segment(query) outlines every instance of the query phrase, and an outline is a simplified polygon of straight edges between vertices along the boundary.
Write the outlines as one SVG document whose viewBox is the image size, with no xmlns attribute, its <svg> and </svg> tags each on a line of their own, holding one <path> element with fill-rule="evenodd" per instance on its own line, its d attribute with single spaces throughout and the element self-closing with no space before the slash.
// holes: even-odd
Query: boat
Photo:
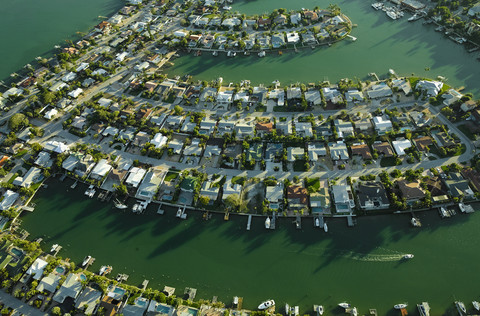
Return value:
<svg viewBox="0 0 480 316">
<path fill-rule="evenodd" d="M 346 309 L 351 307 L 352 306 L 348 303 L 344 302 L 340 303 L 337 305 L 339 306 Z"/>
<path fill-rule="evenodd" d="M 128 208 L 128 206 L 124 204 L 117 200 L 116 201 L 115 199 L 114 204 L 117 209 L 124 209 Z"/>
<path fill-rule="evenodd" d="M 320 225 L 319 219 L 317 217 L 315 220 L 315 227 L 319 227 Z"/>
<path fill-rule="evenodd" d="M 266 229 L 270 229 L 270 225 L 271 221 L 269 217 L 267 217 L 267 219 L 265 221 L 265 227 Z"/>
<path fill-rule="evenodd" d="M 233 303 L 234 305 L 238 305 L 239 300 L 238 296 L 235 296 L 233 299 Z"/>
<path fill-rule="evenodd" d="M 472 304 L 477 311 L 480 311 L 480 303 L 477 301 L 472 301 Z"/>
<path fill-rule="evenodd" d="M 412 22 L 417 20 L 421 18 L 421 15 L 420 15 L 416 13 L 417 14 L 415 14 L 407 20 L 410 22 Z"/>
<path fill-rule="evenodd" d="M 85 257 L 82 263 L 82 267 L 85 267 L 90 261 L 92 257 L 89 255 Z"/>
<path fill-rule="evenodd" d="M 230 51 L 227 52 L 227 57 L 235 57 L 236 56 L 236 52 Z"/>
<path fill-rule="evenodd" d="M 50 252 L 54 252 L 58 247 L 60 245 L 56 244 L 53 244 L 55 245 L 52 245 Z"/>
<path fill-rule="evenodd" d="M 273 306 L 275 306 L 275 301 L 273 299 L 269 299 L 269 300 L 262 302 L 258 307 L 258 309 L 263 310 L 267 309 Z"/>
<path fill-rule="evenodd" d="M 455 304 L 460 315 L 466 314 L 466 308 L 463 302 L 459 301 L 455 301 Z"/>
<path fill-rule="evenodd" d="M 324 309 L 323 305 L 319 305 L 316 310 L 317 314 L 319 315 L 323 315 L 324 311 Z"/>
<path fill-rule="evenodd" d="M 441 218 L 444 218 L 449 217 L 449 213 L 447 211 L 444 207 L 441 207 L 439 210 L 439 211 Z"/>
<path fill-rule="evenodd" d="M 404 259 L 410 259 L 414 258 L 414 255 L 412 254 L 406 254 L 401 258 Z"/>
<path fill-rule="evenodd" d="M 289 316 L 291 315 L 291 309 L 288 303 L 286 303 L 285 306 L 285 314 Z"/>
<path fill-rule="evenodd" d="M 232 8 L 231 6 L 224 6 L 223 9 L 228 11 L 229 10 L 233 9 Z"/>
<path fill-rule="evenodd" d="M 328 227 L 326 221 L 324 224 L 324 230 L 327 234 L 328 230 Z"/>
<path fill-rule="evenodd" d="M 358 315 L 358 311 L 356 307 L 353 307 L 352 311 L 351 309 L 351 315 L 353 316 L 357 316 Z"/>
<path fill-rule="evenodd" d="M 412 217 L 411 222 L 411 224 L 415 227 L 421 227 L 421 223 L 418 218 Z"/>
<path fill-rule="evenodd" d="M 429 302 L 422 302 L 422 304 L 417 304 L 417 306 L 420 316 L 430 316 L 430 307 L 428 303 Z"/>
<path fill-rule="evenodd" d="M 181 217 L 182 213 L 182 209 L 180 208 L 178 208 L 176 215 L 176 217 Z"/>
<path fill-rule="evenodd" d="M 298 316 L 299 314 L 299 306 L 294 306 L 296 307 L 292 307 L 292 311 L 294 316 Z"/>
<path fill-rule="evenodd" d="M 396 13 L 395 12 L 391 10 L 387 10 L 386 12 L 387 16 L 394 20 L 398 18 Z"/>
<path fill-rule="evenodd" d="M 216 57 L 217 55 L 218 57 L 218 51 L 213 51 L 212 55 Z"/>
<path fill-rule="evenodd" d="M 265 51 L 260 51 L 258 54 L 259 57 L 265 57 L 266 53 Z"/>
<path fill-rule="evenodd" d="M 99 275 L 101 275 L 102 276 L 107 274 L 111 272 L 112 271 L 112 267 L 110 266 L 103 266 L 100 268 Z"/>
<path fill-rule="evenodd" d="M 405 303 L 400 303 L 402 304 L 398 304 L 394 305 L 394 308 L 397 309 L 402 309 L 407 307 L 407 304 Z"/>
</svg>

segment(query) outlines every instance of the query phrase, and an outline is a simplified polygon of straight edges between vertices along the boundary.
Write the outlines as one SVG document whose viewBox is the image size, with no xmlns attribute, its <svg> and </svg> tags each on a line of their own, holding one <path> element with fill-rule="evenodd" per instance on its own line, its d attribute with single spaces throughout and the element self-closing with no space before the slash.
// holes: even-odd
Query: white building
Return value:
<svg viewBox="0 0 480 316">
<path fill-rule="evenodd" d="M 392 122 L 388 119 L 383 116 L 377 116 L 373 118 L 373 122 L 376 130 L 379 134 L 384 134 L 389 131 L 392 130 Z"/>
<path fill-rule="evenodd" d="M 443 86 L 443 82 L 437 81 L 420 80 L 416 85 L 416 89 L 419 90 L 426 91 L 427 95 L 431 97 L 432 96 L 437 96 L 438 94 L 441 90 Z"/>
<path fill-rule="evenodd" d="M 392 147 L 393 145 L 394 149 L 398 156 L 404 156 L 405 154 L 405 149 L 410 148 L 412 145 L 409 139 L 404 139 L 402 140 L 397 140 L 392 142 Z"/>
</svg>

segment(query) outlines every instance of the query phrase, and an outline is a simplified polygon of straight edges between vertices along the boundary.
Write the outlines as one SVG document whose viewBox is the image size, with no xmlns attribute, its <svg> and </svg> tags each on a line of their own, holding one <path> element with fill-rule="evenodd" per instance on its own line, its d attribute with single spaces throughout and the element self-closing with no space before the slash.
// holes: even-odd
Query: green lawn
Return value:
<svg viewBox="0 0 480 316">
<path fill-rule="evenodd" d="M 311 193 L 316 192 L 319 190 L 320 186 L 320 182 L 319 178 L 309 178 L 307 182 L 306 180 L 306 184 L 307 190 Z"/>
<path fill-rule="evenodd" d="M 178 177 L 178 173 L 176 172 L 168 172 L 165 178 L 165 181 L 169 181 L 169 182 L 177 178 Z"/>
<path fill-rule="evenodd" d="M 294 161 L 293 166 L 293 170 L 296 171 L 307 171 L 309 170 L 305 169 L 305 160 L 302 159 L 298 159 Z"/>
<path fill-rule="evenodd" d="M 247 155 L 247 160 L 253 160 L 257 161 L 262 159 L 263 155 L 263 144 L 259 143 L 255 143 L 257 144 L 253 144 L 248 150 Z"/>
<path fill-rule="evenodd" d="M 243 185 L 246 179 L 246 177 L 244 176 L 237 176 L 233 177 L 231 181 L 233 185 L 234 184 L 238 184 Z"/>
<path fill-rule="evenodd" d="M 475 140 L 475 135 L 471 130 L 466 124 L 461 124 L 463 125 L 459 125 L 458 127 L 462 133 L 466 136 L 471 140 Z"/>
</svg>

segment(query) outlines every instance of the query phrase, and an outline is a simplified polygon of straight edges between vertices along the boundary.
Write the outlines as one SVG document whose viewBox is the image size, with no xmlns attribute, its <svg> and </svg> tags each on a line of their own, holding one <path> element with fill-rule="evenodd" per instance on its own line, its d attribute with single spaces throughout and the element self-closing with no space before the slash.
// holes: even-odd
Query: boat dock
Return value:
<svg viewBox="0 0 480 316">
<path fill-rule="evenodd" d="M 377 316 L 378 314 L 376 309 L 369 309 L 369 314 L 372 315 Z"/>
<path fill-rule="evenodd" d="M 110 201 L 112 195 L 111 195 L 109 191 L 101 191 L 98 196 L 98 199 L 103 202 L 106 201 Z"/>
<path fill-rule="evenodd" d="M 145 279 L 142 283 L 142 289 L 144 292 L 147 287 L 149 282 L 150 281 Z"/>
<path fill-rule="evenodd" d="M 62 248 L 62 246 L 58 245 L 55 249 L 53 253 L 53 257 L 54 255 L 55 257 Z"/>
<path fill-rule="evenodd" d="M 166 294 L 167 297 L 174 295 L 175 289 L 175 288 L 167 286 L 164 286 L 164 288 L 162 292 Z"/>
<path fill-rule="evenodd" d="M 241 310 L 243 305 L 243 297 L 238 297 L 238 301 L 237 308 L 239 310 Z"/>
<path fill-rule="evenodd" d="M 124 281 L 127 281 L 129 277 L 129 275 L 125 274 L 118 274 L 116 278 L 116 280 L 120 283 Z"/>
<path fill-rule="evenodd" d="M 161 203 L 160 203 L 157 210 L 157 214 L 162 215 L 163 215 L 165 211 L 161 208 L 163 204 Z"/>
<path fill-rule="evenodd" d="M 379 78 L 376 73 L 372 72 L 373 73 L 369 73 L 369 76 L 371 76 L 375 78 L 377 82 L 378 80 L 379 82 Z"/>
<path fill-rule="evenodd" d="M 62 182 L 64 181 L 67 175 L 68 174 L 63 174 L 60 178 L 59 180 Z"/>
<path fill-rule="evenodd" d="M 274 210 L 272 218 L 270 225 L 270 229 L 272 230 L 275 230 L 276 220 L 276 213 Z"/>
<path fill-rule="evenodd" d="M 82 268 L 86 270 L 87 270 L 89 266 L 93 264 L 95 262 L 95 258 L 93 257 L 91 257 L 84 267 Z"/>
<path fill-rule="evenodd" d="M 75 181 L 71 186 L 70 188 L 73 189 L 75 189 L 76 185 L 77 187 L 78 181 Z"/>
<path fill-rule="evenodd" d="M 301 217 L 300 215 L 296 215 L 296 219 L 295 221 L 296 227 L 297 229 L 301 229 Z"/>
<path fill-rule="evenodd" d="M 247 227 L 245 228 L 249 231 L 251 227 L 252 216 L 250 213 L 248 216 Z"/>
<path fill-rule="evenodd" d="M 354 220 L 353 215 L 349 215 L 348 217 L 347 215 L 347 223 L 348 227 L 352 227 L 356 224 L 356 220 Z"/>
<path fill-rule="evenodd" d="M 185 298 L 189 300 L 193 301 L 196 295 L 197 289 L 188 287 L 186 287 L 184 291 Z"/>
</svg>

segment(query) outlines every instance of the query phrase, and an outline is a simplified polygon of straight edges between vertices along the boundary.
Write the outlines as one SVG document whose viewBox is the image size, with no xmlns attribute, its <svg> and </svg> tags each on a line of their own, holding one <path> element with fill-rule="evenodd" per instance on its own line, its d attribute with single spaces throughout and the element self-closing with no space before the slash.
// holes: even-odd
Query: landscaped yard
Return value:
<svg viewBox="0 0 480 316">
<path fill-rule="evenodd" d="M 306 182 L 306 187 L 309 192 L 309 193 L 313 193 L 318 191 L 320 187 L 320 182 L 319 178 L 309 178 Z"/>
<path fill-rule="evenodd" d="M 396 158 L 394 157 L 383 157 L 380 162 L 380 166 L 383 167 L 389 167 L 396 166 Z"/>
<path fill-rule="evenodd" d="M 463 124 L 458 126 L 459 130 L 471 140 L 475 140 L 476 139 L 475 135 L 472 131 L 466 124 Z"/>
<path fill-rule="evenodd" d="M 247 155 L 247 160 L 253 160 L 257 161 L 262 159 L 263 157 L 263 144 L 259 143 L 255 143 L 257 144 L 253 144 L 248 150 Z"/>
<path fill-rule="evenodd" d="M 305 160 L 301 159 L 298 159 L 293 162 L 293 170 L 298 172 L 299 171 L 308 171 L 305 167 Z"/>
<path fill-rule="evenodd" d="M 176 172 L 168 172 L 165 178 L 166 179 L 164 180 L 169 182 L 177 178 L 178 177 L 178 173 Z"/>
</svg>

